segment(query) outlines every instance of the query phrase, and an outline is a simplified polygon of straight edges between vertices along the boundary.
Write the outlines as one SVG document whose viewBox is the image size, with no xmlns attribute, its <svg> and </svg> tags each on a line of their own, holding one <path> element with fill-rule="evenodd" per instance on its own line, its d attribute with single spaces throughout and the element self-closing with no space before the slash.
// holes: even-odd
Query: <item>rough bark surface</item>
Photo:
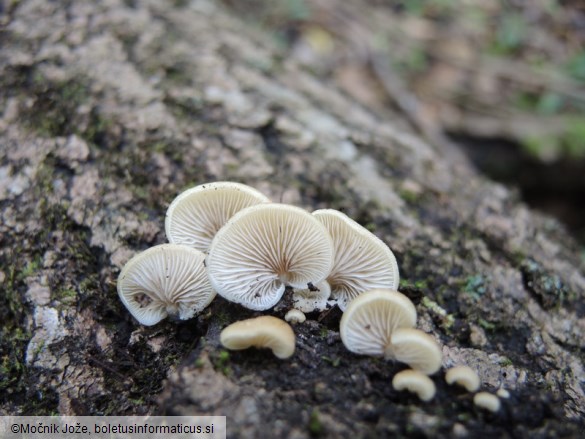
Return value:
<svg viewBox="0 0 585 439">
<path fill-rule="evenodd" d="M 478 175 L 455 151 L 445 151 L 421 141 L 399 114 L 382 118 L 283 58 L 268 39 L 209 1 L 178 2 L 109 0 L 104 2 L 25 0 L 0 4 L 0 208 L 1 317 L 0 414 L 227 414 L 229 437 L 365 437 L 418 434 L 432 436 L 576 436 L 584 429 L 585 278 L 577 247 L 558 224 L 527 209 L 513 192 Z M 237 180 L 255 187 L 273 199 L 310 209 L 337 208 L 369 228 L 395 251 L 401 272 L 401 289 L 418 305 L 419 327 L 437 337 L 443 348 L 443 367 L 466 363 L 478 370 L 484 390 L 509 389 L 511 396 L 496 415 L 474 407 L 471 395 L 445 385 L 442 372 L 433 377 L 439 392 L 430 404 L 391 389 L 391 377 L 404 366 L 348 353 L 338 337 L 339 310 L 310 315 L 308 321 L 295 327 L 298 350 L 292 360 L 282 361 L 259 349 L 224 354 L 217 338 L 227 323 L 257 314 L 217 298 L 204 314 L 186 323 L 165 322 L 150 328 L 138 326 L 117 298 L 116 279 L 121 267 L 133 254 L 165 240 L 163 227 L 165 208 L 183 188 L 214 180 Z M 265 314 L 284 315 L 287 300 Z"/>
</svg>

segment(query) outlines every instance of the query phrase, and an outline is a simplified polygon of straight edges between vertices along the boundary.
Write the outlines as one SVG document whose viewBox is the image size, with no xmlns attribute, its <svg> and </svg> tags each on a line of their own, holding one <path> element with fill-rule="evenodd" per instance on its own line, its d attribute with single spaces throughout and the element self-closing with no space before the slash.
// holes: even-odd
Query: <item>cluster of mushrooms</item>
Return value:
<svg viewBox="0 0 585 439">
<path fill-rule="evenodd" d="M 117 287 L 120 298 L 133 316 L 143 325 L 153 325 L 168 317 L 184 320 L 194 317 L 210 304 L 216 294 L 252 310 L 267 310 L 279 302 L 287 287 L 292 288 L 293 307 L 282 320 L 272 316 L 263 316 L 231 324 L 221 332 L 220 341 L 227 349 L 245 349 L 252 346 L 270 348 L 277 357 L 283 359 L 293 355 L 295 348 L 295 333 L 287 322 L 302 323 L 307 312 L 322 311 L 336 304 L 344 312 L 340 325 L 341 340 L 348 350 L 358 354 L 380 356 L 408 364 L 411 368 L 395 375 L 393 385 L 396 390 L 410 390 L 427 402 L 435 395 L 435 385 L 429 377 L 441 368 L 441 350 L 434 338 L 415 328 L 417 316 L 413 303 L 404 295 L 396 291 L 399 283 L 398 265 L 392 251 L 376 236 L 341 212 L 328 208 L 309 213 L 298 207 L 272 202 L 257 190 L 236 182 L 215 182 L 197 186 L 179 194 L 169 207 L 165 219 L 165 232 L 170 243 L 155 246 L 133 257 L 120 272 Z M 449 370 L 446 377 L 448 383 L 459 383 L 474 392 L 479 386 L 478 375 L 466 366 Z M 481 393 L 477 404 L 491 410 L 495 403 Z"/>
</svg>

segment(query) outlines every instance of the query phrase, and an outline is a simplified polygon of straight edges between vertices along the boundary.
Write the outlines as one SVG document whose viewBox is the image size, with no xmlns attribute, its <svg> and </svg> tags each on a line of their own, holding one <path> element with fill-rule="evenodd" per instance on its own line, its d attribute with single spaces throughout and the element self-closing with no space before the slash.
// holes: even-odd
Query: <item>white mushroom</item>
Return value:
<svg viewBox="0 0 585 439">
<path fill-rule="evenodd" d="M 445 378 L 448 385 L 456 384 L 463 387 L 470 392 L 474 392 L 478 390 L 480 386 L 480 381 L 479 377 L 475 371 L 468 366 L 462 365 L 450 368 L 446 373 Z"/>
<path fill-rule="evenodd" d="M 302 323 L 306 321 L 306 317 L 304 313 L 301 311 L 297 309 L 290 309 L 286 314 L 284 319 L 288 322 L 295 324 L 298 323 Z"/>
<path fill-rule="evenodd" d="M 236 322 L 223 329 L 220 335 L 220 341 L 223 346 L 231 350 L 242 350 L 250 347 L 265 348 L 270 348 L 276 357 L 282 359 L 288 358 L 294 354 L 295 348 L 295 336 L 293 331 L 289 324 L 280 319 L 270 316 L 261 316 L 259 317 Z"/>
<path fill-rule="evenodd" d="M 172 243 L 187 245 L 204 252 L 208 251 L 211 241 L 219 229 L 237 212 L 247 207 L 263 203 L 269 203 L 269 199 L 255 189 L 243 184 L 232 182 L 215 182 L 200 185 L 187 190 L 176 197 L 167 210 L 165 221 L 165 231 L 168 239 Z"/>
<path fill-rule="evenodd" d="M 415 307 L 409 299 L 399 292 L 385 289 L 374 289 L 360 295 L 350 303 L 340 322 L 340 333 L 342 341 L 348 350 L 360 354 L 378 356 L 393 357 L 389 351 L 392 334 L 399 328 L 405 327 L 410 328 L 415 327 L 417 314 Z"/>
<path fill-rule="evenodd" d="M 168 316 L 177 317 L 184 320 L 192 317 L 207 307 L 216 295 L 209 282 L 204 263 L 205 255 L 201 252 L 186 246 L 171 244 L 163 244 L 149 249 L 135 256 L 125 265 L 118 278 L 117 287 L 119 297 L 130 312 L 141 324 L 149 326 L 157 323 Z"/>
<path fill-rule="evenodd" d="M 390 345 L 386 349 L 385 358 L 392 358 L 400 362 L 407 364 L 414 369 L 430 376 L 441 368 L 442 356 L 441 350 L 434 338 L 420 330 L 411 328 L 398 328 L 392 333 Z"/>
<path fill-rule="evenodd" d="M 429 402 L 435 395 L 436 391 L 436 387 L 434 383 L 427 375 L 415 370 L 405 370 L 398 373 L 393 377 L 392 384 L 394 389 L 398 391 L 408 390 L 408 391 L 416 394 L 422 401 Z"/>
<path fill-rule="evenodd" d="M 330 297 L 331 291 L 329 284 L 325 281 L 321 281 L 316 285 L 311 285 L 311 288 L 295 289 L 292 296 L 293 306 L 297 309 L 305 313 L 309 313 L 315 311 L 322 311 L 326 309 L 328 304 L 328 298 Z"/>
<path fill-rule="evenodd" d="M 254 310 L 265 310 L 275 305 L 281 298 L 287 285 L 296 288 L 306 288 L 310 283 L 314 285 L 322 281 L 330 271 L 333 258 L 333 247 L 331 239 L 324 226 L 311 215 L 302 209 L 287 205 L 270 203 L 250 207 L 239 212 L 218 232 L 212 243 L 207 261 L 207 265 L 211 284 L 218 293 L 226 299 Z"/>
<path fill-rule="evenodd" d="M 387 245 L 373 234 L 343 213 L 330 209 L 313 211 L 314 216 L 325 225 L 332 237 L 335 249 L 333 266 L 327 280 L 331 287 L 332 297 L 337 299 L 340 309 L 345 310 L 349 301 L 366 291 L 376 288 L 386 288 L 394 290 L 398 287 L 399 281 L 398 265 L 392 252 Z"/>
<path fill-rule="evenodd" d="M 474 404 L 478 407 L 485 409 L 492 412 L 496 412 L 500 409 L 501 405 L 500 399 L 497 396 L 487 392 L 480 392 L 475 394 L 473 400 Z"/>
</svg>

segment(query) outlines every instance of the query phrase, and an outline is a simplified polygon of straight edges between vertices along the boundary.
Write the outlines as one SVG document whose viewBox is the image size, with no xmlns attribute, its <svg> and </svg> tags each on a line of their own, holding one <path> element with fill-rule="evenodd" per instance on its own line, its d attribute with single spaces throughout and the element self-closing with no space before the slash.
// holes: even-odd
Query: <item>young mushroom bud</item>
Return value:
<svg viewBox="0 0 585 439">
<path fill-rule="evenodd" d="M 215 182 L 200 185 L 184 191 L 176 197 L 167 210 L 165 221 L 165 230 L 167 237 L 171 243 L 187 245 L 207 253 L 212 240 L 219 229 L 236 213 L 244 208 L 263 203 L 269 203 L 269 199 L 255 189 L 243 184 L 232 182 Z"/>
<path fill-rule="evenodd" d="M 446 373 L 445 378 L 448 385 L 456 384 L 463 387 L 470 392 L 475 392 L 479 389 L 480 385 L 480 381 L 479 377 L 475 371 L 468 366 L 461 365 L 450 368 Z"/>
<path fill-rule="evenodd" d="M 121 300 L 130 312 L 141 324 L 149 326 L 157 323 L 168 316 L 176 317 L 183 320 L 191 318 L 209 305 L 216 295 L 209 282 L 204 263 L 205 255 L 201 252 L 186 246 L 171 244 L 163 244 L 151 248 L 135 256 L 125 265 L 118 278 L 117 287 L 118 293 Z"/>
<path fill-rule="evenodd" d="M 275 305 L 281 298 L 287 285 L 296 288 L 306 288 L 309 283 L 316 284 L 322 281 L 330 271 L 333 257 L 333 247 L 331 239 L 324 226 L 311 215 L 302 209 L 287 205 L 270 203 L 249 207 L 239 212 L 222 227 L 213 240 L 207 261 L 207 265 L 211 284 L 218 293 L 226 299 L 254 310 L 265 310 Z"/>
<path fill-rule="evenodd" d="M 427 375 L 415 370 L 404 370 L 395 375 L 392 381 L 393 388 L 398 391 L 408 390 L 410 392 L 417 394 L 420 400 L 427 402 L 431 400 L 435 395 L 436 391 L 436 387 L 434 383 Z"/>
<path fill-rule="evenodd" d="M 291 357 L 294 353 L 295 349 L 295 336 L 293 331 L 289 324 L 275 317 L 269 316 L 261 316 L 259 317 L 236 322 L 223 329 L 220 335 L 220 341 L 223 346 L 231 350 L 242 350 L 250 347 L 265 348 L 271 349 L 277 358 L 284 359 Z"/>
<path fill-rule="evenodd" d="M 501 406 L 501 402 L 497 396 L 487 392 L 479 392 L 474 395 L 473 401 L 476 406 L 495 413 L 499 410 Z"/>
<path fill-rule="evenodd" d="M 350 301 L 365 291 L 377 288 L 386 288 L 394 290 L 398 287 L 399 281 L 398 266 L 394 255 L 387 245 L 373 234 L 343 213 L 330 209 L 313 211 L 313 216 L 323 223 L 331 235 L 334 245 L 334 261 L 331 271 L 327 277 L 327 281 L 331 287 L 332 297 L 337 300 L 338 305 L 343 312 Z"/>
</svg>

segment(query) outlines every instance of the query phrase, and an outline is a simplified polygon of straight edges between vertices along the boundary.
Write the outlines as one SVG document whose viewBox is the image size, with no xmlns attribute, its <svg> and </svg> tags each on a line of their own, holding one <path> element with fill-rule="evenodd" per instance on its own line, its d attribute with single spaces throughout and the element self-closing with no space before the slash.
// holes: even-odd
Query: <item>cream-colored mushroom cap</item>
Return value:
<svg viewBox="0 0 585 439">
<path fill-rule="evenodd" d="M 134 317 L 143 325 L 153 325 L 170 315 L 184 320 L 192 317 L 207 307 L 216 295 L 209 282 L 204 263 L 205 256 L 202 252 L 185 246 L 173 244 L 163 244 L 151 248 L 135 256 L 125 265 L 118 278 L 117 287 L 119 297 Z"/>
<path fill-rule="evenodd" d="M 385 243 L 359 224 L 341 212 L 331 209 L 315 210 L 312 215 L 324 224 L 331 235 L 334 243 L 334 262 L 327 280 L 331 287 L 333 298 L 337 299 L 339 307 L 344 311 L 349 301 L 366 291 L 376 288 L 398 289 L 399 277 L 398 265 L 392 252 Z"/>
<path fill-rule="evenodd" d="M 316 311 L 322 311 L 326 309 L 328 304 L 328 298 L 330 297 L 331 291 L 329 284 L 324 280 L 315 285 L 311 288 L 295 289 L 292 296 L 293 307 L 305 313 Z"/>
<path fill-rule="evenodd" d="M 416 394 L 423 401 L 428 402 L 436 395 L 436 387 L 434 383 L 427 375 L 415 370 L 405 370 L 398 373 L 393 377 L 392 384 L 394 389 L 398 391 L 408 390 L 408 391 Z"/>
<path fill-rule="evenodd" d="M 430 376 L 441 368 L 442 356 L 441 350 L 434 338 L 420 330 L 411 328 L 398 328 L 393 333 L 391 337 L 391 342 L 385 354 L 386 358 L 392 358 L 400 362 L 407 364 L 412 368 Z"/>
<path fill-rule="evenodd" d="M 473 401 L 475 405 L 479 407 L 487 410 L 492 412 L 496 412 L 500 409 L 501 405 L 500 399 L 497 396 L 487 392 L 479 392 L 474 395 Z"/>
<path fill-rule="evenodd" d="M 470 392 L 474 392 L 478 390 L 480 386 L 480 381 L 479 377 L 475 371 L 468 366 L 462 365 L 450 368 L 446 373 L 445 378 L 448 385 L 456 384 L 463 387 Z"/>
<path fill-rule="evenodd" d="M 297 309 L 290 309 L 286 314 L 284 318 L 287 322 L 295 324 L 300 323 L 302 323 L 306 321 L 306 317 L 304 313 L 301 311 Z"/>
<path fill-rule="evenodd" d="M 295 336 L 293 331 L 289 324 L 280 319 L 270 316 L 261 316 L 259 317 L 236 322 L 223 329 L 220 335 L 220 341 L 223 346 L 231 350 L 242 350 L 250 347 L 265 348 L 271 349 L 276 357 L 282 359 L 288 358 L 294 354 L 295 348 Z"/>
<path fill-rule="evenodd" d="M 268 198 L 255 189 L 241 183 L 229 182 L 213 182 L 194 187 L 183 192 L 176 197 L 167 209 L 165 221 L 165 230 L 168 240 L 172 243 L 187 245 L 207 253 L 212 240 L 217 232 L 235 213 L 249 206 L 271 202 Z"/>
<path fill-rule="evenodd" d="M 391 342 L 391 337 L 397 328 L 406 327 L 411 328 L 415 326 L 417 314 L 413 303 L 404 295 L 396 291 L 385 289 L 374 289 L 360 295 L 350 303 L 343 315 L 340 324 L 340 333 L 342 341 L 348 350 L 360 354 L 376 356 L 382 356 L 386 355 Z"/>
<path fill-rule="evenodd" d="M 296 288 L 306 288 L 309 283 L 316 284 L 322 281 L 330 271 L 333 258 L 333 247 L 331 239 L 324 226 L 311 215 L 302 209 L 282 204 L 270 203 L 247 208 L 235 214 L 217 234 L 212 243 L 207 260 L 208 272 L 212 286 L 219 294 L 228 300 L 255 310 L 265 310 L 275 305 L 281 298 L 287 285 Z"/>
</svg>

